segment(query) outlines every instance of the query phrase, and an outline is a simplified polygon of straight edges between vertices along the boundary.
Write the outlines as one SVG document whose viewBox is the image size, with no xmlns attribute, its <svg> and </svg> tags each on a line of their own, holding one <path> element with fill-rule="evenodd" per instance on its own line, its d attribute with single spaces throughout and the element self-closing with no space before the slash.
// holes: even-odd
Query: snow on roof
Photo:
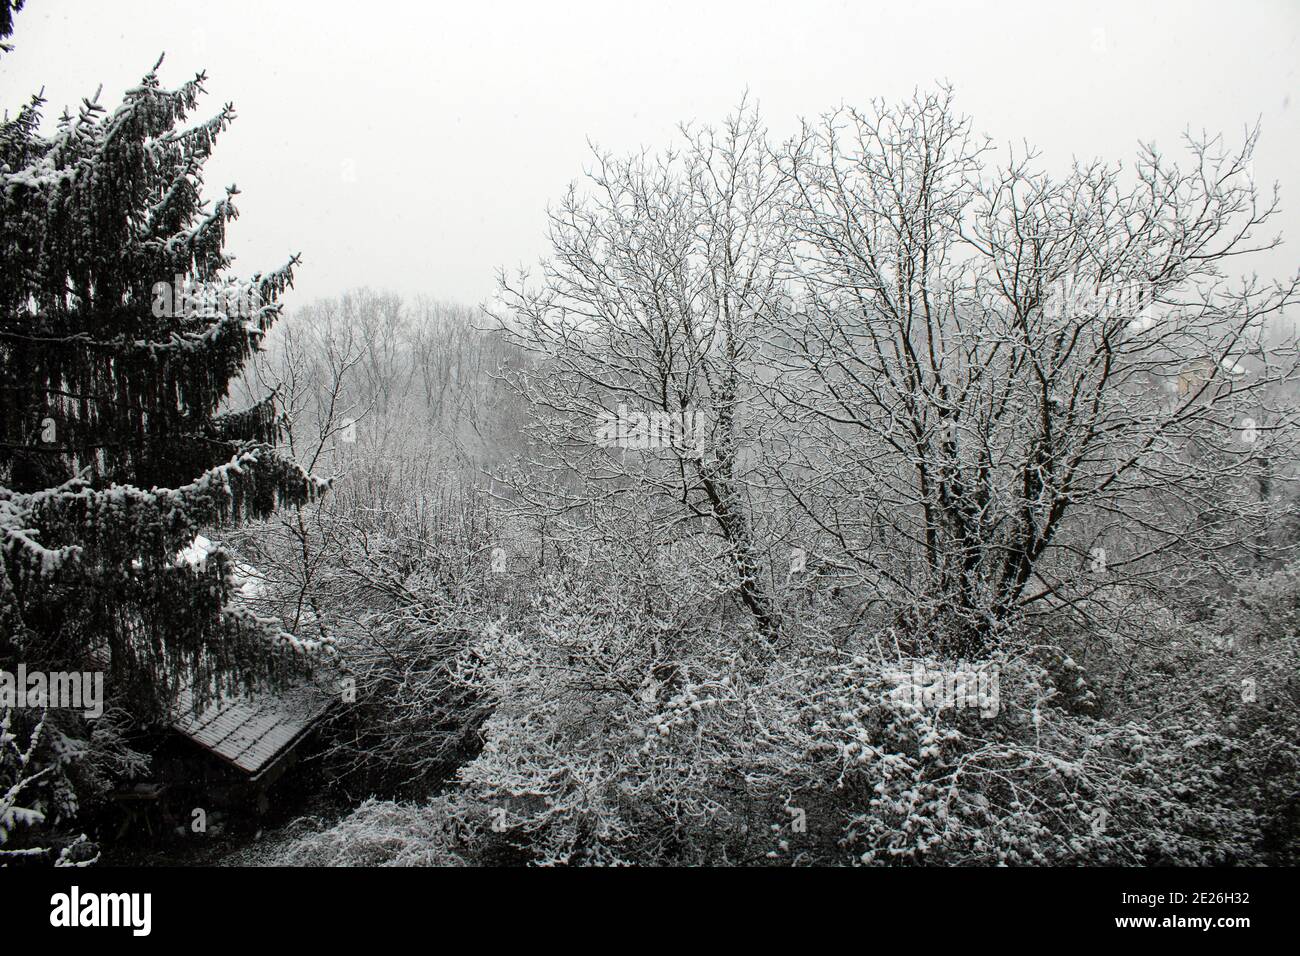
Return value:
<svg viewBox="0 0 1300 956">
<path fill-rule="evenodd" d="M 335 699 L 312 684 L 300 684 L 277 693 L 220 694 L 199 712 L 194 714 L 194 695 L 188 683 L 183 683 L 170 709 L 171 727 L 197 744 L 255 779 L 298 742 L 330 707 Z M 235 565 L 235 580 L 240 583 L 237 598 L 255 598 L 264 592 L 264 586 L 256 569 L 242 562 Z M 196 535 L 191 544 L 176 554 L 177 562 L 199 567 L 218 546 L 202 535 Z M 92 656 L 106 670 L 112 656 L 108 644 L 92 649 Z"/>
<path fill-rule="evenodd" d="M 238 588 L 236 596 L 246 599 L 255 599 L 263 596 L 266 590 L 265 584 L 256 568 L 243 562 L 236 561 L 234 565 L 233 576 Z M 220 547 L 202 535 L 196 535 L 190 545 L 178 552 L 176 556 L 177 563 L 185 563 L 193 567 L 200 567 L 205 563 L 208 556 Z"/>
<path fill-rule="evenodd" d="M 183 683 L 169 709 L 171 728 L 255 779 L 280 756 L 288 752 L 328 710 L 336 699 L 313 684 L 300 684 L 279 692 L 217 695 L 201 712 L 194 714 L 194 697 L 189 683 Z M 111 651 L 105 643 L 91 651 L 91 658 L 103 669 L 110 667 Z"/>
<path fill-rule="evenodd" d="M 205 563 L 208 555 L 215 547 L 210 540 L 201 535 L 196 535 L 192 542 L 176 555 L 177 563 L 186 563 L 193 567 L 200 566 Z"/>
<path fill-rule="evenodd" d="M 258 693 L 246 696 L 224 695 L 217 697 L 196 715 L 193 711 L 193 696 L 188 686 L 179 692 L 173 711 L 173 728 L 202 747 L 255 778 L 300 740 L 329 708 L 334 699 L 311 684 L 303 684 L 277 694 Z"/>
</svg>

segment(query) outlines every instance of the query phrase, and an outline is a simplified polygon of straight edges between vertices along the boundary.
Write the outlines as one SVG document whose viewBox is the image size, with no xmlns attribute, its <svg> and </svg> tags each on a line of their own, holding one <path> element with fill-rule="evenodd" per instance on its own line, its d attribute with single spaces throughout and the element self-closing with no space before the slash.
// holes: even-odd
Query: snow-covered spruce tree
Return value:
<svg viewBox="0 0 1300 956">
<path fill-rule="evenodd" d="M 195 127 L 182 125 L 203 92 L 203 74 L 173 91 L 160 87 L 156 66 L 112 113 L 91 99 L 60 118 L 52 135 L 42 135 L 40 96 L 0 123 L 0 553 L 0 664 L 57 670 L 106 667 L 105 693 L 140 719 L 159 714 L 181 682 L 191 682 L 200 698 L 218 690 L 281 682 L 302 668 L 316 645 L 298 640 L 273 621 L 231 605 L 233 560 L 219 549 L 198 565 L 177 558 L 199 530 L 267 516 L 280 506 L 307 502 L 327 486 L 275 451 L 280 422 L 271 398 L 242 411 L 225 411 L 228 387 L 281 311 L 279 296 L 291 283 L 296 257 L 283 268 L 240 283 L 228 277 L 231 260 L 223 251 L 227 223 L 236 217 L 233 185 L 215 205 L 201 199 L 202 171 L 219 135 L 234 118 L 233 106 Z"/>
</svg>

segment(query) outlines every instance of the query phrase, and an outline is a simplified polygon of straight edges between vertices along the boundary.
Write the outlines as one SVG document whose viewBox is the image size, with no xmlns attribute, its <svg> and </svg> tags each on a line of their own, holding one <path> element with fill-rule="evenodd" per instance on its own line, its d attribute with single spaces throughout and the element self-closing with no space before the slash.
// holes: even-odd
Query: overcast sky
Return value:
<svg viewBox="0 0 1300 956">
<path fill-rule="evenodd" d="M 360 285 L 479 302 L 491 294 L 495 266 L 535 262 L 544 252 L 544 210 L 585 167 L 588 137 L 617 152 L 665 145 L 682 120 L 717 122 L 748 88 L 778 139 L 794 130 L 798 117 L 952 81 L 960 108 L 999 142 L 1030 140 L 1055 168 L 1079 158 L 1129 159 L 1140 139 L 1174 150 L 1183 129 L 1223 131 L 1236 140 L 1246 125 L 1263 120 L 1256 180 L 1281 183 L 1287 213 L 1279 222 L 1289 244 L 1260 267 L 1274 275 L 1293 273 L 1300 258 L 1300 102 L 1296 102 L 1300 1 L 1226 3 L 1166 2 L 1053 3 L 783 2 L 526 3 L 285 0 L 31 0 L 16 18 L 15 52 L 0 59 L 0 104 L 11 109 L 44 85 L 51 117 L 102 85 L 109 107 L 165 52 L 163 82 L 174 86 L 202 68 L 209 75 L 207 113 L 232 100 L 240 116 L 208 166 L 208 194 L 234 181 L 243 192 L 229 247 L 244 274 L 279 265 L 294 251 L 305 256 L 291 305 Z"/>
</svg>

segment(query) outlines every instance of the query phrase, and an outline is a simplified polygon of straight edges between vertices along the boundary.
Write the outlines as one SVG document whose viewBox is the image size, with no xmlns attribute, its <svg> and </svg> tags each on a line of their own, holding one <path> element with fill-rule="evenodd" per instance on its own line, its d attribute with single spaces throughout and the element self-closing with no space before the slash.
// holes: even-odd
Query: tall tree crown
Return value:
<svg viewBox="0 0 1300 956">
<path fill-rule="evenodd" d="M 272 623 L 230 606 L 232 560 L 220 550 L 197 567 L 176 558 L 201 528 L 268 516 L 279 506 L 306 503 L 326 486 L 274 451 L 280 425 L 272 397 L 236 413 L 224 410 L 231 382 L 281 313 L 280 295 L 291 285 L 296 256 L 282 268 L 241 281 L 230 277 L 231 258 L 224 251 L 227 224 L 237 217 L 234 186 L 212 205 L 202 198 L 204 164 L 236 113 L 229 104 L 205 123 L 183 126 L 204 91 L 202 73 L 173 91 L 160 86 L 157 64 L 112 112 L 92 97 L 59 118 L 52 135 L 42 135 L 40 95 L 0 123 L 0 483 L 0 531 L 3 535 L 4 574 L 0 584 L 0 615 L 24 659 L 61 666 L 107 643 L 115 682 L 143 702 L 160 700 L 186 674 L 204 688 L 274 678 L 304 647 Z M 267 654 L 270 635 L 281 651 Z"/>
</svg>

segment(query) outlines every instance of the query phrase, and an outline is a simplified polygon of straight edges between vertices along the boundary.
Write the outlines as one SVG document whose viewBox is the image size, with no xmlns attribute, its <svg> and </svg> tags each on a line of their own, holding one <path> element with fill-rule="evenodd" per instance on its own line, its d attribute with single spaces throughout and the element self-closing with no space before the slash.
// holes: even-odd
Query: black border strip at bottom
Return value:
<svg viewBox="0 0 1300 956">
<path fill-rule="evenodd" d="M 22 869 L 0 870 L 0 935 L 6 951 L 32 936 L 53 940 L 77 932 L 83 944 L 112 936 L 126 942 L 329 943 L 332 947 L 399 933 L 425 936 L 478 925 L 496 943 L 517 932 L 521 941 L 573 939 L 629 943 L 663 933 L 676 940 L 688 926 L 734 943 L 747 936 L 761 941 L 775 928 L 794 932 L 802 940 L 833 932 L 871 939 L 876 931 L 942 947 L 980 941 L 1028 941 L 1047 931 L 1072 939 L 1173 936 L 1185 942 L 1192 934 L 1230 945 L 1240 933 L 1295 926 L 1287 907 L 1292 870 L 1059 869 L 681 870 L 456 870 L 165 868 Z M 54 927 L 50 919 L 57 906 L 69 908 L 73 886 L 83 907 L 88 894 L 149 893 L 149 936 L 135 935 L 130 927 Z"/>
</svg>

